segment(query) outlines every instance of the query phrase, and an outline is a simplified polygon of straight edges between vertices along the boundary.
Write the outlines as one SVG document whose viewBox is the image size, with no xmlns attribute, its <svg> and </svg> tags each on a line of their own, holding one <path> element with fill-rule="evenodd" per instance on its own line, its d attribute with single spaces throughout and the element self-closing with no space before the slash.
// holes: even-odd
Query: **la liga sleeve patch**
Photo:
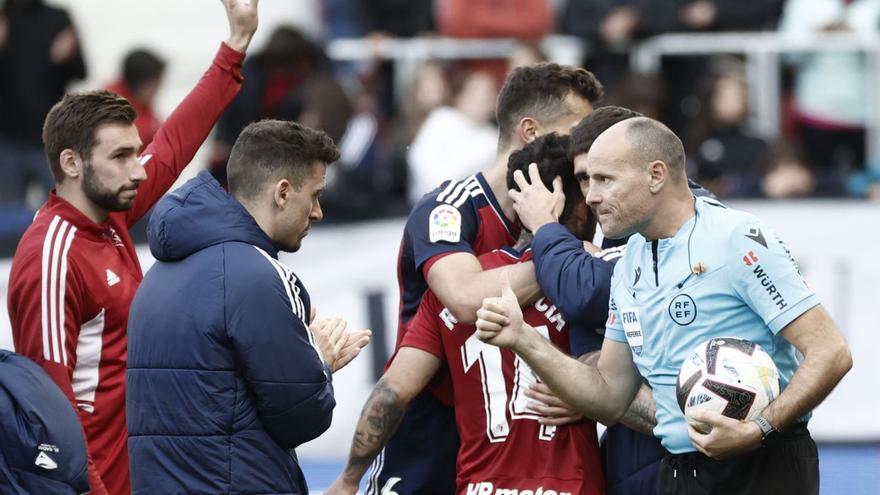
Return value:
<svg viewBox="0 0 880 495">
<path fill-rule="evenodd" d="M 461 214 L 457 209 L 450 205 L 446 204 L 441 204 L 432 210 L 429 216 L 429 239 L 431 243 L 444 241 L 454 243 L 460 242 L 462 223 Z"/>
</svg>

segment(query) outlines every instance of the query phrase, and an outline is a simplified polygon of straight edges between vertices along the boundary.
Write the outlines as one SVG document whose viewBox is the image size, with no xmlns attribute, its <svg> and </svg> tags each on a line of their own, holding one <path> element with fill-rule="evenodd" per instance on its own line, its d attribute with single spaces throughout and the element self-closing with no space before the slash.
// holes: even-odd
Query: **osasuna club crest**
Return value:
<svg viewBox="0 0 880 495">
<path fill-rule="evenodd" d="M 691 324 L 695 319 L 697 315 L 697 307 L 692 297 L 687 294 L 678 294 L 670 302 L 668 310 L 670 316 L 675 323 L 681 326 L 686 326 Z"/>
</svg>

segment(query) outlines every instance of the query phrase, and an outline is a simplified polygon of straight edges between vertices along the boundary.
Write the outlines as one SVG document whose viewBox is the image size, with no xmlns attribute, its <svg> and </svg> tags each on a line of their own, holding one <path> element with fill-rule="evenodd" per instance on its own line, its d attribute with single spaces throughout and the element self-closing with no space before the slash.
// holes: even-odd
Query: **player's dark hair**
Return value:
<svg viewBox="0 0 880 495">
<path fill-rule="evenodd" d="M 561 177 L 565 203 L 564 208 L 559 220 L 563 221 L 569 217 L 577 204 L 585 201 L 573 172 L 573 164 L 568 152 L 569 146 L 569 137 L 552 133 L 540 137 L 527 145 L 523 149 L 515 151 L 509 156 L 506 181 L 508 189 L 520 190 L 514 179 L 514 173 L 518 170 L 522 171 L 526 179 L 529 179 L 529 165 L 536 162 L 541 180 L 546 187 L 552 190 L 555 177 Z"/>
<path fill-rule="evenodd" d="M 605 106 L 594 110 L 572 129 L 570 136 L 569 152 L 572 159 L 577 156 L 588 152 L 596 138 L 606 130 L 618 122 L 632 118 L 644 116 L 640 113 L 623 107 L 615 106 Z"/>
<path fill-rule="evenodd" d="M 56 184 L 61 183 L 65 177 L 60 165 L 60 155 L 63 150 L 70 149 L 80 154 L 84 160 L 90 160 L 94 147 L 98 144 L 96 132 L 99 127 L 106 124 L 118 124 L 133 125 L 136 117 L 136 112 L 130 103 L 124 98 L 113 92 L 105 90 L 95 90 L 82 92 L 68 93 L 47 113 L 42 132 L 42 138 L 49 167 Z"/>
<path fill-rule="evenodd" d="M 339 159 L 339 151 L 329 136 L 322 131 L 312 129 L 295 122 L 275 120 L 263 120 L 249 125 L 242 130 L 231 151 L 227 164 L 227 175 L 230 194 L 239 199 L 254 199 L 268 182 L 286 178 L 298 191 L 315 161 L 330 164 Z"/>
<path fill-rule="evenodd" d="M 144 49 L 135 49 L 127 54 L 123 62 L 123 78 L 128 87 L 133 91 L 137 91 L 144 84 L 161 77 L 165 67 L 165 62 L 156 55 L 148 50 Z"/>
<path fill-rule="evenodd" d="M 592 103 L 598 101 L 604 94 L 603 86 L 592 73 L 582 68 L 552 63 L 540 63 L 535 65 L 516 68 L 508 76 L 499 94 L 496 112 L 496 117 L 499 127 L 499 139 L 501 148 L 507 146 L 521 119 L 525 117 L 532 117 L 540 121 L 551 121 L 572 113 L 565 100 L 569 94 L 574 94 L 582 97 Z"/>
</svg>

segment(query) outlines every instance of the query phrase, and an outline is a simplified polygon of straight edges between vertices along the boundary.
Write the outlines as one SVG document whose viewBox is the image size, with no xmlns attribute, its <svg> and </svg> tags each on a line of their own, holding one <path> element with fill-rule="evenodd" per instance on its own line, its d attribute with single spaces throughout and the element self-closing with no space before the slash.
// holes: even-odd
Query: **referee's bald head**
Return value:
<svg viewBox="0 0 880 495">
<path fill-rule="evenodd" d="M 626 140 L 629 145 L 629 152 L 642 163 L 649 164 L 655 161 L 661 161 L 666 164 L 670 172 L 671 177 L 676 180 L 686 180 L 685 171 L 685 154 L 682 142 L 677 135 L 661 122 L 647 117 L 639 117 L 626 120 L 620 123 Z"/>
</svg>

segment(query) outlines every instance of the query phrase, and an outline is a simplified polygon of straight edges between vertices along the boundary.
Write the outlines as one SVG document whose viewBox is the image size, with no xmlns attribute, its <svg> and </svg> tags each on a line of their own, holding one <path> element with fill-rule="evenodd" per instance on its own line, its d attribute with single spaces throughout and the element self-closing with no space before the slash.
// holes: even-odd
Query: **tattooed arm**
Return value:
<svg viewBox="0 0 880 495">
<path fill-rule="evenodd" d="M 653 399 L 652 390 L 647 384 L 643 382 L 628 409 L 620 419 L 619 422 L 632 429 L 641 433 L 653 436 L 653 429 L 656 425 L 655 404 Z M 578 360 L 591 366 L 597 367 L 600 351 L 594 351 L 580 356 Z"/>
<path fill-rule="evenodd" d="M 389 368 L 375 386 L 363 409 L 355 431 L 347 464 L 344 471 L 324 493 L 330 495 L 356 493 L 362 476 L 395 431 L 409 403 L 427 384 L 439 368 L 441 362 L 439 358 L 427 352 L 412 347 L 403 347 L 398 351 Z"/>
</svg>

